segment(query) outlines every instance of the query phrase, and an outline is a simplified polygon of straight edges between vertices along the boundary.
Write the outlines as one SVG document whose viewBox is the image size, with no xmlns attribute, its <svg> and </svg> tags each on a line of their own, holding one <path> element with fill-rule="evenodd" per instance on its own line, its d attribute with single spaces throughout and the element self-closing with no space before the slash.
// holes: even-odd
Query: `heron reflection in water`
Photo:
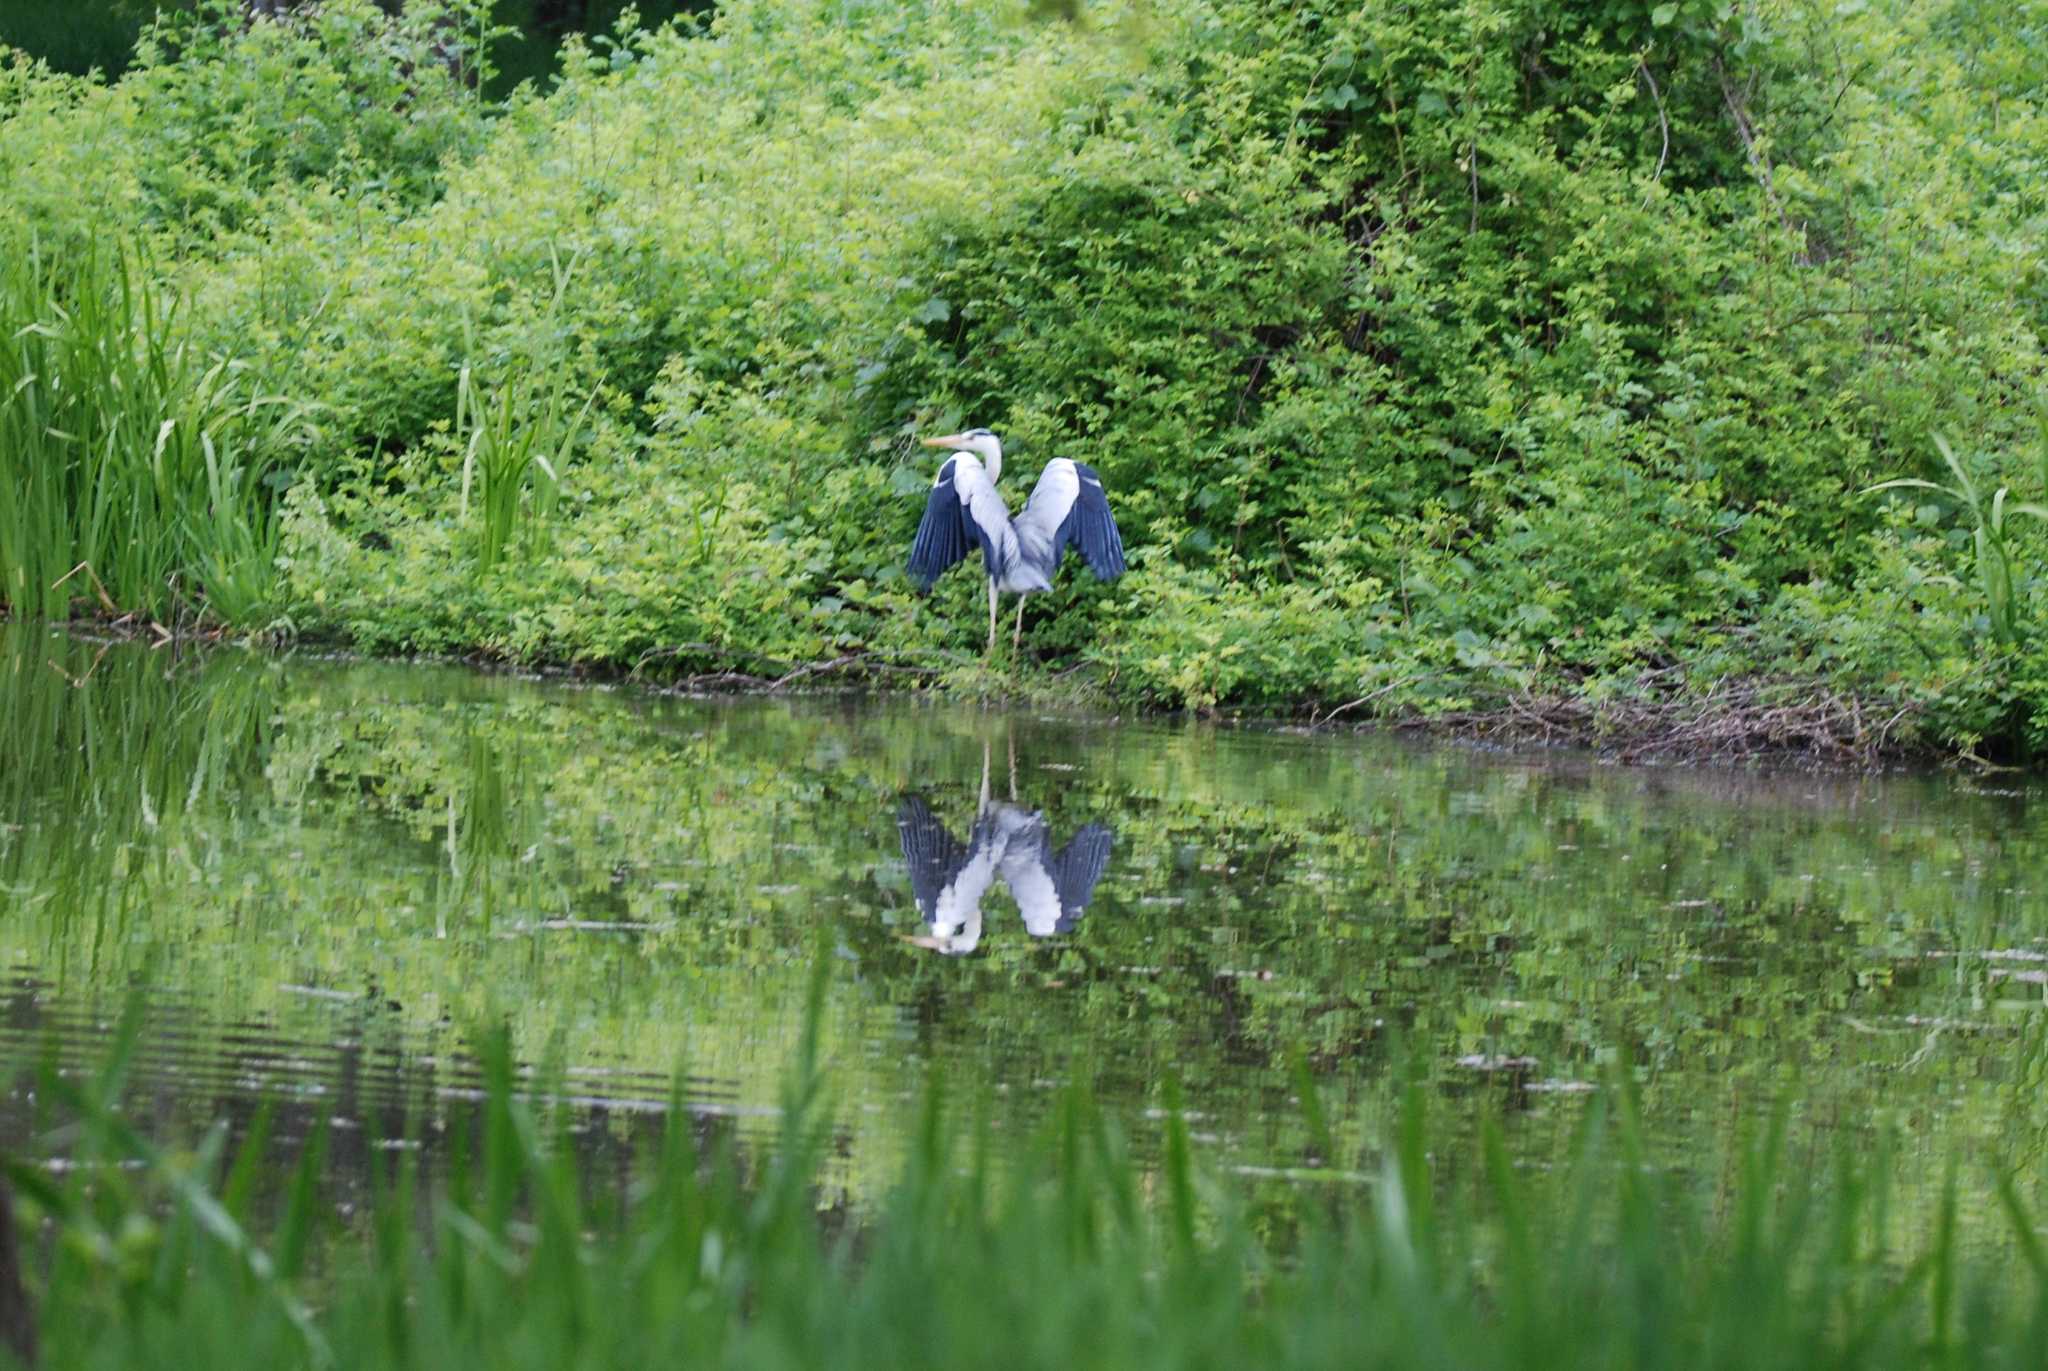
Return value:
<svg viewBox="0 0 2048 1371">
<path fill-rule="evenodd" d="M 986 742 L 978 811 L 965 846 L 955 839 L 920 796 L 904 796 L 898 811 L 899 836 L 916 903 L 930 932 L 905 941 L 949 955 L 965 955 L 977 947 L 983 932 L 982 900 L 999 877 L 1015 900 L 1028 932 L 1035 938 L 1070 932 L 1079 920 L 1107 866 L 1112 843 L 1112 831 L 1094 822 L 1080 828 L 1063 848 L 1054 851 L 1050 827 L 1042 812 L 1016 802 L 1015 756 L 1011 756 L 1009 802 L 991 799 L 989 746 Z"/>
</svg>

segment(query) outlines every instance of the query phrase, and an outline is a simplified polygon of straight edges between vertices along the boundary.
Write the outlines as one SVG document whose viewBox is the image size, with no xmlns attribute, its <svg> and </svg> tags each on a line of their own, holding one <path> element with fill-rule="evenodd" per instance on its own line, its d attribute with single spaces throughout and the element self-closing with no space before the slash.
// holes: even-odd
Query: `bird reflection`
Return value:
<svg viewBox="0 0 2048 1371">
<path fill-rule="evenodd" d="M 899 837 L 915 900 L 930 932 L 905 941 L 949 955 L 963 955 L 977 948 L 983 932 L 982 900 L 999 877 L 1016 902 L 1028 932 L 1036 938 L 1070 932 L 1078 922 L 1106 868 L 1112 844 L 1112 831 L 1100 824 L 1083 825 L 1063 848 L 1054 851 L 1051 832 L 1043 813 L 1016 803 L 1015 754 L 1011 756 L 1009 802 L 991 798 L 989 748 L 986 743 L 978 811 L 965 845 L 952 836 L 919 795 L 905 795 L 898 808 Z"/>
</svg>

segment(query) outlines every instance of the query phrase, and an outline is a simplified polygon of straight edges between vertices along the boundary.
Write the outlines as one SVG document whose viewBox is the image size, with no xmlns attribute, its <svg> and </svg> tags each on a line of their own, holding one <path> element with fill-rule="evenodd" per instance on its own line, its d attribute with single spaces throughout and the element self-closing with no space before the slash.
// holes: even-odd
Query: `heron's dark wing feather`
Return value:
<svg viewBox="0 0 2048 1371">
<path fill-rule="evenodd" d="M 932 813 L 925 801 L 917 795 L 906 795 L 900 800 L 897 819 L 902 853 L 911 881 L 913 896 L 923 917 L 931 920 L 941 893 L 966 863 L 967 852 Z"/>
<path fill-rule="evenodd" d="M 943 572 L 969 555 L 978 545 L 990 577 L 1003 575 L 1016 540 L 1005 506 L 979 462 L 967 455 L 952 457 L 941 466 L 915 540 L 907 570 L 911 578 L 928 589 Z"/>
<path fill-rule="evenodd" d="M 1077 547 L 1098 579 L 1105 581 L 1113 580 L 1126 570 L 1123 544 L 1098 473 L 1088 464 L 1074 463 L 1079 488 L 1072 506 L 1060 527 L 1056 546 L 1062 550 L 1068 546 Z"/>
<path fill-rule="evenodd" d="M 943 572 L 966 557 L 970 550 L 970 528 L 955 480 L 958 462 L 956 457 L 945 462 L 940 468 L 914 541 L 907 569 L 909 576 L 922 587 L 929 588 Z"/>
<path fill-rule="evenodd" d="M 1069 547 L 1078 548 L 1099 580 L 1112 580 L 1126 569 L 1123 546 L 1098 473 L 1090 466 L 1062 458 L 1048 461 L 1025 508 L 1016 521 L 1017 533 L 1027 556 L 1037 556 L 1049 577 Z"/>
<path fill-rule="evenodd" d="M 1077 831 L 1067 845 L 1051 858 L 1051 872 L 1062 912 L 1056 931 L 1069 931 L 1078 921 L 1106 869 L 1113 842 L 1113 835 L 1106 826 L 1090 823 Z"/>
</svg>

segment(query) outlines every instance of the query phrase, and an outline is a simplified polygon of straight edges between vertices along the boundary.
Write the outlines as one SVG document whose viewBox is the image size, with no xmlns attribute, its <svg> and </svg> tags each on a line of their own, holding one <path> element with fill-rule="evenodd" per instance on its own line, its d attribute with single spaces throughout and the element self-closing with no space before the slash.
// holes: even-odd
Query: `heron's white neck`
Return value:
<svg viewBox="0 0 2048 1371">
<path fill-rule="evenodd" d="M 1002 452 L 999 440 L 993 437 L 977 441 L 974 450 L 982 460 L 988 479 L 992 485 L 999 482 L 1002 469 Z"/>
</svg>

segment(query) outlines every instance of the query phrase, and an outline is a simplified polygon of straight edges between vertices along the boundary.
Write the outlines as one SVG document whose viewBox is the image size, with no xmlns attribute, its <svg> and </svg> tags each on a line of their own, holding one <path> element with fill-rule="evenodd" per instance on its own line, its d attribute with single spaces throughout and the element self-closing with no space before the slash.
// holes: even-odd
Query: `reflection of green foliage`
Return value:
<svg viewBox="0 0 2048 1371">
<path fill-rule="evenodd" d="M 934 1062 L 1010 1128 L 1041 1115 L 1044 1083 L 1079 1075 L 1151 1145 L 1163 1073 L 1179 1071 L 1210 1147 L 1232 1162 L 1294 1162 L 1311 1142 L 1287 1080 L 1297 1050 L 1325 1091 L 1347 1154 L 1376 1137 L 1392 1106 L 1384 1076 L 1389 1033 L 1421 1049 L 1448 1128 L 1466 1131 L 1509 1099 L 1516 1154 L 1541 1159 L 1564 1145 L 1576 1103 L 1456 1062 L 1464 1056 L 1536 1057 L 1535 1082 L 1592 1080 L 1615 1048 L 1639 1066 L 1648 1131 L 1672 1159 L 1717 1149 L 1765 1096 L 1793 1093 L 1800 1123 L 1855 1131 L 1892 1121 L 1932 1158 L 1962 1150 L 2007 1159 L 2040 1135 L 2041 996 L 2025 974 L 2043 931 L 2026 898 L 2047 839 L 2014 801 L 1935 781 L 1821 781 L 1504 763 L 1474 755 L 1244 732 L 975 717 L 934 707 L 672 700 L 404 667 L 280 664 L 233 654 L 178 666 L 134 647 L 94 651 L 14 629 L 4 658 L 6 770 L 0 872 L 11 905 L 0 952 L 77 996 L 142 975 L 201 994 L 221 1019 L 308 1023 L 304 988 L 392 1002 L 406 1033 L 504 1020 L 522 1056 L 667 1071 L 680 1060 L 751 1105 L 767 1104 L 796 1026 L 805 962 L 821 932 L 839 947 L 822 1027 L 856 1189 L 871 1196 L 903 1147 L 899 1100 Z M 1034 943 L 1004 901 L 991 902 L 985 956 L 935 959 L 899 940 L 918 920 L 897 852 L 896 797 L 915 788 L 959 831 L 973 811 L 986 742 L 1004 794 L 1014 740 L 1017 790 L 1062 836 L 1093 820 L 1116 831 L 1114 859 L 1076 934 Z"/>
</svg>

